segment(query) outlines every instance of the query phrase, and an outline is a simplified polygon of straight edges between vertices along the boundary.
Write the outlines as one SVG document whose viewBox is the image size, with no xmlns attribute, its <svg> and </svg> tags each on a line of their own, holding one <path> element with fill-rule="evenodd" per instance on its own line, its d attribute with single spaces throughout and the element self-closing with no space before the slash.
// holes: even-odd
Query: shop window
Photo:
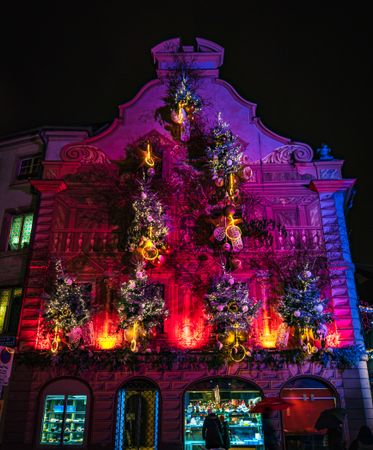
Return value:
<svg viewBox="0 0 373 450">
<path fill-rule="evenodd" d="M 20 250 L 29 246 L 31 235 L 33 220 L 33 213 L 28 213 L 26 214 L 16 215 L 12 216 L 9 235 L 8 246 L 8 250 Z"/>
<path fill-rule="evenodd" d="M 42 155 L 35 155 L 28 157 L 22 158 L 19 163 L 18 175 L 17 178 L 21 180 L 21 179 L 34 178 L 40 176 L 42 167 Z"/>
<path fill-rule="evenodd" d="M 158 450 L 159 422 L 159 391 L 154 384 L 146 380 L 132 380 L 123 387 L 118 393 L 115 442 L 115 450 L 134 449 L 143 448 L 147 450 Z"/>
<path fill-rule="evenodd" d="M 47 446 L 71 447 L 69 446 L 84 447 L 86 443 L 87 429 L 87 423 L 89 407 L 89 392 L 87 387 L 81 381 L 70 379 L 65 379 L 56 381 L 48 386 L 43 395 L 43 408 L 41 414 L 41 424 L 39 444 L 42 447 Z"/>
<path fill-rule="evenodd" d="M 14 337 L 17 333 L 20 312 L 21 308 L 22 296 L 22 288 L 7 288 L 5 289 L 0 289 L 0 334 L 6 334 Z"/>
<path fill-rule="evenodd" d="M 261 414 L 254 414 L 249 412 L 252 408 L 263 396 L 256 386 L 248 382 L 232 378 L 215 378 L 207 380 L 195 383 L 189 387 L 184 396 L 184 434 L 185 450 L 195 450 L 203 448 L 205 443 L 202 438 L 202 428 L 204 419 L 207 414 L 208 409 L 211 409 L 219 416 L 223 415 L 228 426 L 230 438 L 230 443 L 231 447 L 249 448 L 255 450 L 264 450 L 264 440 Z"/>
<path fill-rule="evenodd" d="M 286 446 L 287 449 L 298 448 L 306 448 L 312 450 L 327 448 L 327 443 L 325 437 L 325 430 L 321 431 L 316 430 L 314 426 L 321 412 L 326 409 L 332 408 L 337 406 L 337 400 L 336 395 L 332 389 L 320 380 L 309 377 L 303 377 L 292 380 L 286 384 L 281 393 L 282 398 L 292 403 L 292 406 L 285 410 L 282 414 Z"/>
</svg>

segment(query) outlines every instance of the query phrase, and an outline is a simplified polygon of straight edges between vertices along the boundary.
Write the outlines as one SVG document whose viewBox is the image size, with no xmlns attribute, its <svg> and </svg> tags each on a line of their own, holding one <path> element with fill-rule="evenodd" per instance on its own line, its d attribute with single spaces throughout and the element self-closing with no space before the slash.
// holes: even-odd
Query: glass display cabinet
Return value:
<svg viewBox="0 0 373 450">
<path fill-rule="evenodd" d="M 83 446 L 85 435 L 86 409 L 87 403 L 87 395 L 47 395 L 45 399 L 44 409 L 42 423 L 40 445 L 61 446 Z"/>
<path fill-rule="evenodd" d="M 212 383 L 210 390 L 190 390 L 186 392 L 184 399 L 185 403 L 184 416 L 184 434 L 185 450 L 200 450 L 204 449 L 204 441 L 202 437 L 202 426 L 208 410 L 210 408 L 219 416 L 223 415 L 227 423 L 229 428 L 231 448 L 235 448 L 255 450 L 264 450 L 264 439 L 263 435 L 261 414 L 256 414 L 249 412 L 253 407 L 261 398 L 259 390 L 253 390 L 251 385 L 247 385 L 247 383 L 240 383 L 235 385 L 224 380 L 223 382 Z"/>
</svg>

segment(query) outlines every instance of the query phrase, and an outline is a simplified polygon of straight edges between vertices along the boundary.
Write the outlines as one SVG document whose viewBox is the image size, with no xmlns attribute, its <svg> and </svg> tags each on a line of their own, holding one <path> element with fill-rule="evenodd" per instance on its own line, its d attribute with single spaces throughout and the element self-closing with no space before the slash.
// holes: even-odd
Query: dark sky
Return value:
<svg viewBox="0 0 373 450">
<path fill-rule="evenodd" d="M 372 25 L 366 2 L 349 3 L 344 7 L 341 2 L 234 1 L 226 2 L 224 7 L 208 1 L 151 2 L 117 1 L 52 1 L 37 0 L 32 2 L 3 2 L 0 23 L 0 96 L 1 108 L 0 135 L 43 125 L 83 125 L 110 121 L 117 115 L 117 105 L 131 99 L 142 85 L 155 76 L 150 49 L 162 40 L 180 36 L 187 45 L 197 36 L 215 41 L 225 48 L 225 61 L 220 77 L 231 83 L 243 97 L 258 104 L 258 113 L 265 125 L 277 133 L 309 144 L 315 148 L 325 141 L 332 149 L 335 157 L 346 160 L 344 177 L 358 177 L 358 191 L 353 209 L 349 212 L 349 229 L 355 263 L 373 265 L 373 205 L 370 197 L 373 192 L 373 150 L 371 146 L 372 112 Z"/>
</svg>

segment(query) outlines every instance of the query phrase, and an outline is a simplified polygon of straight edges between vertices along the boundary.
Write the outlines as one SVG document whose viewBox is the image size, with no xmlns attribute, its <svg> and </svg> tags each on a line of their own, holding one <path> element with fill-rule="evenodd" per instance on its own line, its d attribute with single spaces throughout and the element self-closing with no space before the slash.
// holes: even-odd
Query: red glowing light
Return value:
<svg viewBox="0 0 373 450">
<path fill-rule="evenodd" d="M 200 314 L 199 318 L 193 317 L 194 318 L 184 317 L 172 317 L 171 319 L 174 326 L 169 327 L 170 333 L 170 338 L 177 347 L 185 349 L 190 349 L 201 348 L 208 342 L 210 334 L 210 327 L 206 326 L 206 322 L 204 316 Z"/>
<path fill-rule="evenodd" d="M 94 344 L 97 349 L 104 350 L 111 350 L 122 344 L 122 334 L 117 332 L 118 320 L 119 320 L 117 315 L 113 313 L 107 311 L 103 311 L 95 315 L 93 319 L 94 329 Z"/>
</svg>

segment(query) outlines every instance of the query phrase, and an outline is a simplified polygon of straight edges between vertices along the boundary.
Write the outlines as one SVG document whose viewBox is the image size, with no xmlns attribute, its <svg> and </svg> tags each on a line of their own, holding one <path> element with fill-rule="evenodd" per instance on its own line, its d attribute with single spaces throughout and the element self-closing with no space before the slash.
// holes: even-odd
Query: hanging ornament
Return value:
<svg viewBox="0 0 373 450">
<path fill-rule="evenodd" d="M 58 326 L 55 326 L 54 331 L 54 336 L 51 345 L 51 352 L 53 353 L 57 353 L 59 348 L 59 345 L 61 341 L 60 334 Z"/>
<path fill-rule="evenodd" d="M 234 337 L 234 343 L 230 350 L 229 355 L 230 353 L 230 358 L 235 362 L 240 362 L 244 360 L 246 356 L 251 356 L 251 354 L 240 342 L 239 337 L 239 333 L 238 331 L 240 327 L 237 323 L 235 326 Z"/>
<path fill-rule="evenodd" d="M 240 237 L 233 241 L 232 242 L 232 251 L 236 253 L 242 251 L 243 247 L 243 242 L 241 237 Z"/>
<path fill-rule="evenodd" d="M 130 349 L 132 352 L 136 352 L 138 351 L 137 340 L 138 327 L 138 323 L 136 320 L 133 325 L 132 334 L 132 339 L 130 345 Z"/>
<path fill-rule="evenodd" d="M 158 258 L 159 254 L 159 251 L 151 240 L 147 240 L 145 244 L 141 249 L 141 253 L 144 259 L 148 261 L 153 261 Z"/>
<path fill-rule="evenodd" d="M 228 242 L 223 245 L 223 250 L 227 252 L 230 252 L 232 248 L 231 247 L 231 246 Z"/>
<path fill-rule="evenodd" d="M 236 239 L 240 238 L 242 233 L 240 228 L 239 227 L 235 225 L 237 221 L 238 220 L 234 219 L 233 215 L 230 215 L 228 219 L 229 223 L 225 230 L 225 233 L 228 238 L 233 241 L 238 240 Z"/>
<path fill-rule="evenodd" d="M 154 167 L 155 163 L 155 161 L 152 155 L 152 148 L 150 143 L 148 141 L 147 146 L 147 148 L 145 158 L 145 164 L 149 167 Z"/>
<path fill-rule="evenodd" d="M 233 173 L 231 173 L 229 174 L 229 178 L 228 193 L 230 198 L 233 199 L 233 197 L 237 194 L 235 188 L 235 177 Z"/>
<path fill-rule="evenodd" d="M 223 241 L 225 238 L 225 231 L 224 227 L 218 226 L 214 229 L 214 230 L 213 234 L 215 239 L 219 242 Z"/>
<path fill-rule="evenodd" d="M 242 261 L 240 259 L 236 258 L 234 258 L 233 260 L 232 258 L 232 262 L 233 270 L 235 270 L 240 269 L 242 266 Z"/>
</svg>

